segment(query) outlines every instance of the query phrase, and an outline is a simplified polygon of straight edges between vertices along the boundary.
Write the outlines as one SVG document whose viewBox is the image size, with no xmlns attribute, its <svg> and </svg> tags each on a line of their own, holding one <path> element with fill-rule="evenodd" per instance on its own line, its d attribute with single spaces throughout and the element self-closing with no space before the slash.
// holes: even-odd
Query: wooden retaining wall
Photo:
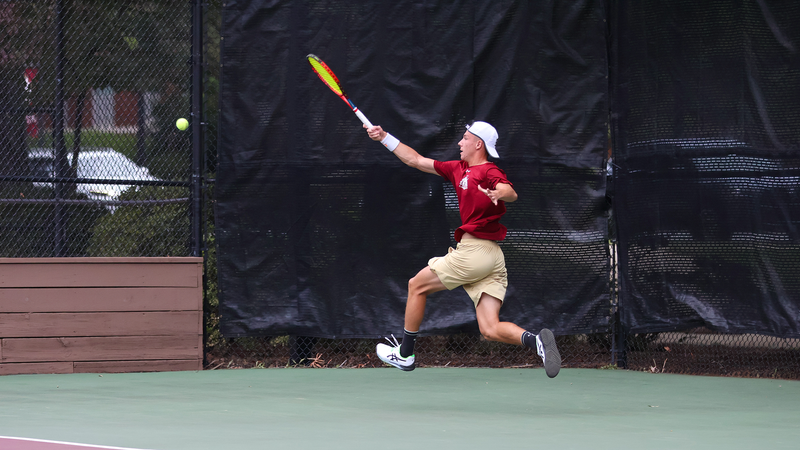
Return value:
<svg viewBox="0 0 800 450">
<path fill-rule="evenodd" d="M 182 257 L 181 258 L 0 258 L 0 374 L 136 372 L 202 369 L 203 352 L 202 293 L 203 258 Z"/>
</svg>

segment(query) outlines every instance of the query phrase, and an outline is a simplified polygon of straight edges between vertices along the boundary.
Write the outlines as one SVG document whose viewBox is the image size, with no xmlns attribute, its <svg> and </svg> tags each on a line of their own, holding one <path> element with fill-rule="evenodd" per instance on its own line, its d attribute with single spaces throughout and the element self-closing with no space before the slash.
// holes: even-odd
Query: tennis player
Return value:
<svg viewBox="0 0 800 450">
<path fill-rule="evenodd" d="M 547 375 L 552 378 L 560 372 L 561 360 L 552 331 L 544 328 L 536 335 L 510 322 L 500 322 L 499 313 L 507 289 L 507 274 L 503 252 L 496 242 L 505 239 L 507 228 L 499 222 L 506 210 L 505 203 L 517 200 L 518 196 L 504 172 L 487 159 L 490 155 L 497 159 L 496 142 L 499 134 L 489 123 L 477 121 L 468 126 L 459 144 L 460 160 L 442 162 L 424 157 L 378 126 L 364 127 L 372 140 L 379 141 L 405 164 L 424 172 L 441 176 L 448 180 L 456 188 L 462 225 L 455 231 L 456 249 L 450 248 L 446 256 L 430 258 L 427 266 L 418 272 L 409 282 L 404 327 L 404 336 L 400 344 L 393 336 L 388 345 L 379 343 L 376 350 L 381 360 L 406 372 L 415 369 L 414 346 L 423 317 L 428 295 L 446 289 L 450 290 L 463 286 L 475 305 L 480 332 L 486 339 L 533 348 L 542 357 Z"/>
</svg>

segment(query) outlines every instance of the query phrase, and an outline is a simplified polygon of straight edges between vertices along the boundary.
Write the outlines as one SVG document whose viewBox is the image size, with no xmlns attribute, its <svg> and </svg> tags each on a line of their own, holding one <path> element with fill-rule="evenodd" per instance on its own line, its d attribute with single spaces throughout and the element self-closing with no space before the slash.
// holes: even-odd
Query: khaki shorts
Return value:
<svg viewBox="0 0 800 450">
<path fill-rule="evenodd" d="M 482 294 L 486 293 L 502 301 L 504 300 L 507 287 L 507 274 L 503 252 L 497 243 L 493 241 L 464 236 L 455 249 L 450 248 L 446 256 L 430 258 L 428 265 L 449 291 L 462 285 L 476 307 Z"/>
</svg>

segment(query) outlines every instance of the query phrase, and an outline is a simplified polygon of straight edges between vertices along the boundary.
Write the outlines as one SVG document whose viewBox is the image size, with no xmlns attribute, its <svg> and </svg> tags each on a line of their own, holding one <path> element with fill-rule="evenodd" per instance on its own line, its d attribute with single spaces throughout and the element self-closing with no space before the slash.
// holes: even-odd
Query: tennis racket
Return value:
<svg viewBox="0 0 800 450">
<path fill-rule="evenodd" d="M 333 72 L 320 58 L 313 54 L 309 54 L 307 57 L 309 63 L 314 71 L 325 84 L 347 104 L 361 121 L 361 122 L 369 127 L 373 126 L 372 124 L 358 108 L 352 102 L 342 88 L 339 80 Z"/>
</svg>

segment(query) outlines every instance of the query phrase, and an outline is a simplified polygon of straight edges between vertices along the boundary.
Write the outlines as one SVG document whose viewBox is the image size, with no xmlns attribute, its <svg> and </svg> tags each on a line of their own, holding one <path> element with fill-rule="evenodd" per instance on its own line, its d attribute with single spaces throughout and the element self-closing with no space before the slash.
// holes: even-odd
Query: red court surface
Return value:
<svg viewBox="0 0 800 450">
<path fill-rule="evenodd" d="M 31 439 L 0 436 L 0 449 L 5 450 L 85 450 L 89 449 L 122 450 L 144 450 L 142 449 L 132 449 L 120 447 L 100 446 L 96 446 L 84 444 L 53 441 Z"/>
</svg>

